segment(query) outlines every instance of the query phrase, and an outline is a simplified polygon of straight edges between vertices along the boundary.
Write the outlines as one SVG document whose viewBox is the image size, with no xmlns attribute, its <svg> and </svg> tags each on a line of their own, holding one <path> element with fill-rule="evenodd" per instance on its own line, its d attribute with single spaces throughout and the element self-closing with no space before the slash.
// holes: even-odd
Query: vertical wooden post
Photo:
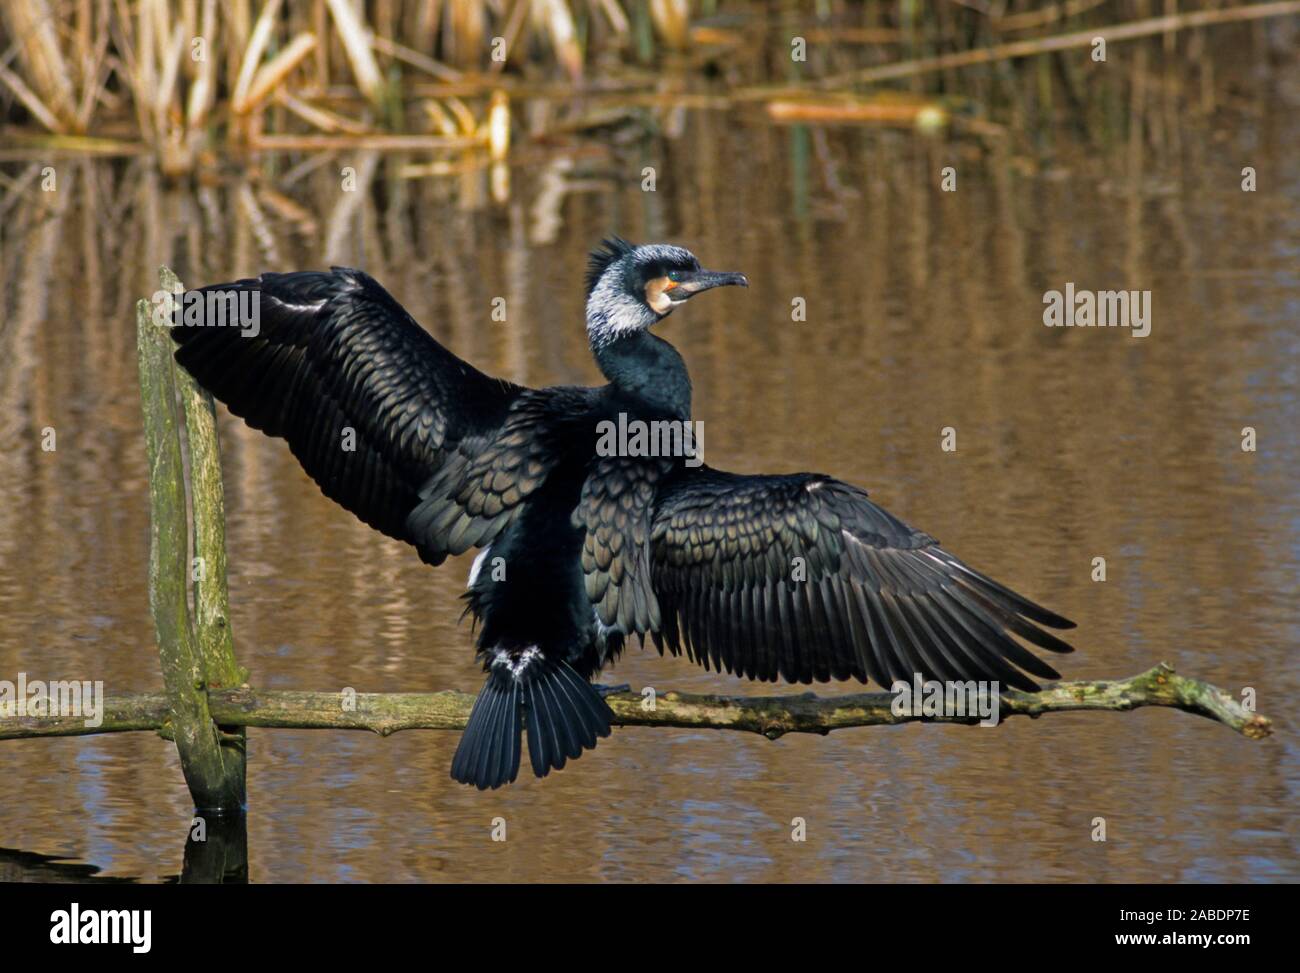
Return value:
<svg viewBox="0 0 1300 973">
<path fill-rule="evenodd" d="M 184 409 L 189 458 L 190 504 L 193 534 L 191 579 L 194 591 L 193 628 L 209 689 L 237 688 L 246 681 L 249 673 L 236 662 L 230 620 L 224 512 L 224 493 L 214 399 L 186 371 L 175 366 L 174 357 L 171 361 Z M 223 728 L 221 739 L 229 760 L 237 760 L 239 780 L 244 780 L 245 732 L 243 727 Z M 164 290 L 182 294 L 184 287 L 169 267 L 160 267 L 160 279 Z"/>
<path fill-rule="evenodd" d="M 202 812 L 241 813 L 245 802 L 245 756 L 243 731 L 226 734 L 213 723 L 208 706 L 208 686 L 237 686 L 245 677 L 235 661 L 229 623 L 220 469 L 212 404 L 175 365 L 166 324 L 155 323 L 153 304 L 143 300 L 137 304 L 137 341 L 144 424 L 148 457 L 151 521 L 149 573 L 151 610 L 154 618 L 163 676 L 171 707 L 170 728 L 196 809 Z M 183 392 L 191 456 L 195 562 L 188 558 L 188 526 L 180 430 L 182 415 L 178 392 Z M 172 271 L 162 268 L 163 290 L 177 292 L 182 288 Z M 195 627 L 191 620 L 187 583 L 192 571 L 195 579 Z"/>
</svg>

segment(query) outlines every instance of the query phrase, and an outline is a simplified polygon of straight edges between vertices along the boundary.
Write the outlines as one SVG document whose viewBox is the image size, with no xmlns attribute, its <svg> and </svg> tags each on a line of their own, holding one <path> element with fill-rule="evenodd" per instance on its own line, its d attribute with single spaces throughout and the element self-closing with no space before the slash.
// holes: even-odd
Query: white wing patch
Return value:
<svg viewBox="0 0 1300 973">
<path fill-rule="evenodd" d="M 327 299 L 321 299 L 317 301 L 303 304 L 284 301 L 267 292 L 263 291 L 272 302 L 280 306 L 295 312 L 308 312 L 318 310 L 325 305 Z"/>
<path fill-rule="evenodd" d="M 473 562 L 468 576 L 467 589 L 473 587 L 478 577 L 483 564 L 490 552 L 491 546 L 489 545 L 482 549 Z"/>
</svg>

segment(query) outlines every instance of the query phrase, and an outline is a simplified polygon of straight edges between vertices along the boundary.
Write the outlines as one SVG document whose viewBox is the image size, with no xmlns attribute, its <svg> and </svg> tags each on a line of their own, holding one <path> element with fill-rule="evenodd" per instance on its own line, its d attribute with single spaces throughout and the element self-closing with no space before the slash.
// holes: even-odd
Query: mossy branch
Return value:
<svg viewBox="0 0 1300 973">
<path fill-rule="evenodd" d="M 235 687 L 246 682 L 249 674 L 236 660 L 230 623 L 224 507 L 224 493 L 214 399 L 187 372 L 177 367 L 169 354 L 168 363 L 174 375 L 184 411 L 185 442 L 188 448 L 192 549 L 191 578 L 193 583 L 192 632 L 207 688 Z M 218 734 L 227 800 L 241 807 L 245 799 L 246 755 L 242 727 Z M 161 266 L 160 280 L 163 290 L 180 295 L 185 288 L 170 267 Z"/>
<path fill-rule="evenodd" d="M 812 694 L 745 697 L 667 692 L 656 693 L 653 710 L 641 693 L 616 692 L 605 697 L 622 725 L 725 729 L 755 732 L 773 739 L 792 732 L 825 734 L 836 729 L 918 722 L 974 724 L 979 716 L 935 716 L 895 712 L 895 695 L 883 691 L 822 698 Z M 456 691 L 425 693 L 355 693 L 266 690 L 245 687 L 209 691 L 207 701 L 212 718 L 222 725 L 306 729 L 360 729 L 387 735 L 406 729 L 464 729 L 476 696 Z M 1127 679 L 1100 681 L 1063 681 L 1036 692 L 1006 691 L 1000 696 L 1000 719 L 1010 716 L 1086 710 L 1125 711 L 1146 706 L 1164 706 L 1207 717 L 1255 740 L 1271 734 L 1271 720 L 1246 709 L 1226 691 L 1200 680 L 1179 675 L 1163 664 Z M 81 718 L 0 717 L 0 739 L 162 729 L 168 717 L 167 698 L 159 694 L 106 699 L 102 726 L 88 729 Z"/>
<path fill-rule="evenodd" d="M 176 744 L 186 782 L 198 808 L 208 810 L 241 808 L 245 799 L 243 747 L 224 741 L 211 715 L 207 693 L 211 676 L 230 673 L 230 683 L 237 682 L 233 652 L 223 621 L 227 617 L 219 462 L 211 402 L 178 375 L 167 330 L 154 321 L 152 304 L 141 299 L 137 305 L 137 345 L 145 437 L 149 468 L 150 533 L 149 592 L 162 672 L 169 697 L 165 721 Z M 216 560 L 215 546 L 220 546 L 220 581 L 210 580 L 196 585 L 198 627 L 193 626 L 188 598 L 189 560 L 189 529 L 180 428 L 188 422 L 196 506 L 195 549 L 199 556 Z M 170 270 L 162 268 L 163 290 L 177 292 L 182 286 Z"/>
</svg>

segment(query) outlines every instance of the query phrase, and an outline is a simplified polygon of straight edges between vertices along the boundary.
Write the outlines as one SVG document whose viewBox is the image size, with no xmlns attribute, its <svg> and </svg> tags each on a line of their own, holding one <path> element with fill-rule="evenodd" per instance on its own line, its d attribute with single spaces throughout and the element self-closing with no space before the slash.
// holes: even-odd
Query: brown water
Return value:
<svg viewBox="0 0 1300 973">
<path fill-rule="evenodd" d="M 146 600 L 147 504 L 131 309 L 165 261 L 191 284 L 340 262 L 366 267 L 440 340 L 484 369 L 527 384 L 597 383 L 581 326 L 583 253 L 605 232 L 685 243 L 708 265 L 747 272 L 752 288 L 704 297 L 661 327 L 691 366 L 710 464 L 742 471 L 816 469 L 846 478 L 977 566 L 1080 622 L 1065 677 L 1128 676 L 1161 660 L 1234 691 L 1253 686 L 1278 733 L 1262 743 L 1174 710 L 1055 715 L 987 729 L 911 725 L 769 740 L 736 733 L 624 728 L 564 772 L 483 795 L 447 778 L 457 734 L 249 731 L 248 872 L 253 881 L 797 880 L 1244 881 L 1300 879 L 1296 831 L 1300 530 L 1297 445 L 1300 259 L 1300 81 L 1294 68 L 1214 76 L 1215 114 L 1184 113 L 1159 76 L 1143 88 L 1141 139 L 1090 129 L 1046 132 L 1031 155 L 1018 142 L 871 129 L 775 127 L 753 110 L 679 114 L 653 135 L 625 131 L 540 150 L 512 171 L 509 202 L 491 203 L 481 170 L 459 178 L 402 178 L 409 157 L 359 154 L 222 166 L 201 190 L 163 186 L 145 161 L 55 160 L 58 191 L 42 194 L 32 162 L 4 162 L 11 184 L 0 223 L 0 677 L 103 679 L 108 693 L 161 688 Z M 324 500 L 281 443 L 254 434 L 222 414 L 236 651 L 259 686 L 384 691 L 479 687 L 467 625 L 457 625 L 468 557 L 434 571 Z M 155 880 L 179 874 L 191 809 L 172 747 L 149 733 L 0 743 L 0 870 L 11 875 L 54 875 L 32 855 L 82 862 L 106 875 Z M 1046 329 L 1041 322 L 1043 293 L 1065 285 L 1152 290 L 1152 332 Z M 751 692 L 752 685 L 634 649 L 606 679 L 687 691 Z M 491 323 L 492 297 L 506 296 L 510 322 Z M 958 169 L 957 192 L 938 191 L 940 168 Z M 1257 167 L 1259 191 L 1241 192 L 1241 166 Z M 360 189 L 340 193 L 341 167 L 356 167 Z M 1107 557 L 1108 581 L 1091 581 L 1091 558 Z M 940 451 L 942 427 L 957 428 L 957 452 Z M 1240 450 L 1245 425 L 1258 429 L 1258 452 Z M 791 841 L 791 818 L 808 820 L 808 841 Z M 807 299 L 807 322 L 790 321 L 793 297 Z M 644 165 L 657 167 L 656 192 L 639 187 Z M 508 841 L 490 840 L 494 817 L 507 819 Z M 1090 840 L 1095 816 L 1107 819 L 1108 841 Z M 45 426 L 57 430 L 57 450 L 39 448 Z"/>
</svg>

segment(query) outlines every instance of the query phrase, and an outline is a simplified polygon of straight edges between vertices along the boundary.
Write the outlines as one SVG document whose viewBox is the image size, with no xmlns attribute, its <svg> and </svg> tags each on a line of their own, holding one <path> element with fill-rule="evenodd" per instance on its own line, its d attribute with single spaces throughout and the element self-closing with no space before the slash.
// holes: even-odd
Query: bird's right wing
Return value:
<svg viewBox="0 0 1300 973">
<path fill-rule="evenodd" d="M 358 270 L 335 268 L 330 272 L 270 274 L 188 292 L 177 311 L 172 331 L 178 363 L 251 427 L 283 439 L 323 493 L 384 534 L 411 542 L 431 564 L 490 540 L 545 475 L 545 457 L 532 456 L 527 445 L 535 440 L 522 428 L 537 414 L 536 392 L 481 373 L 439 344 L 373 279 Z"/>
</svg>

